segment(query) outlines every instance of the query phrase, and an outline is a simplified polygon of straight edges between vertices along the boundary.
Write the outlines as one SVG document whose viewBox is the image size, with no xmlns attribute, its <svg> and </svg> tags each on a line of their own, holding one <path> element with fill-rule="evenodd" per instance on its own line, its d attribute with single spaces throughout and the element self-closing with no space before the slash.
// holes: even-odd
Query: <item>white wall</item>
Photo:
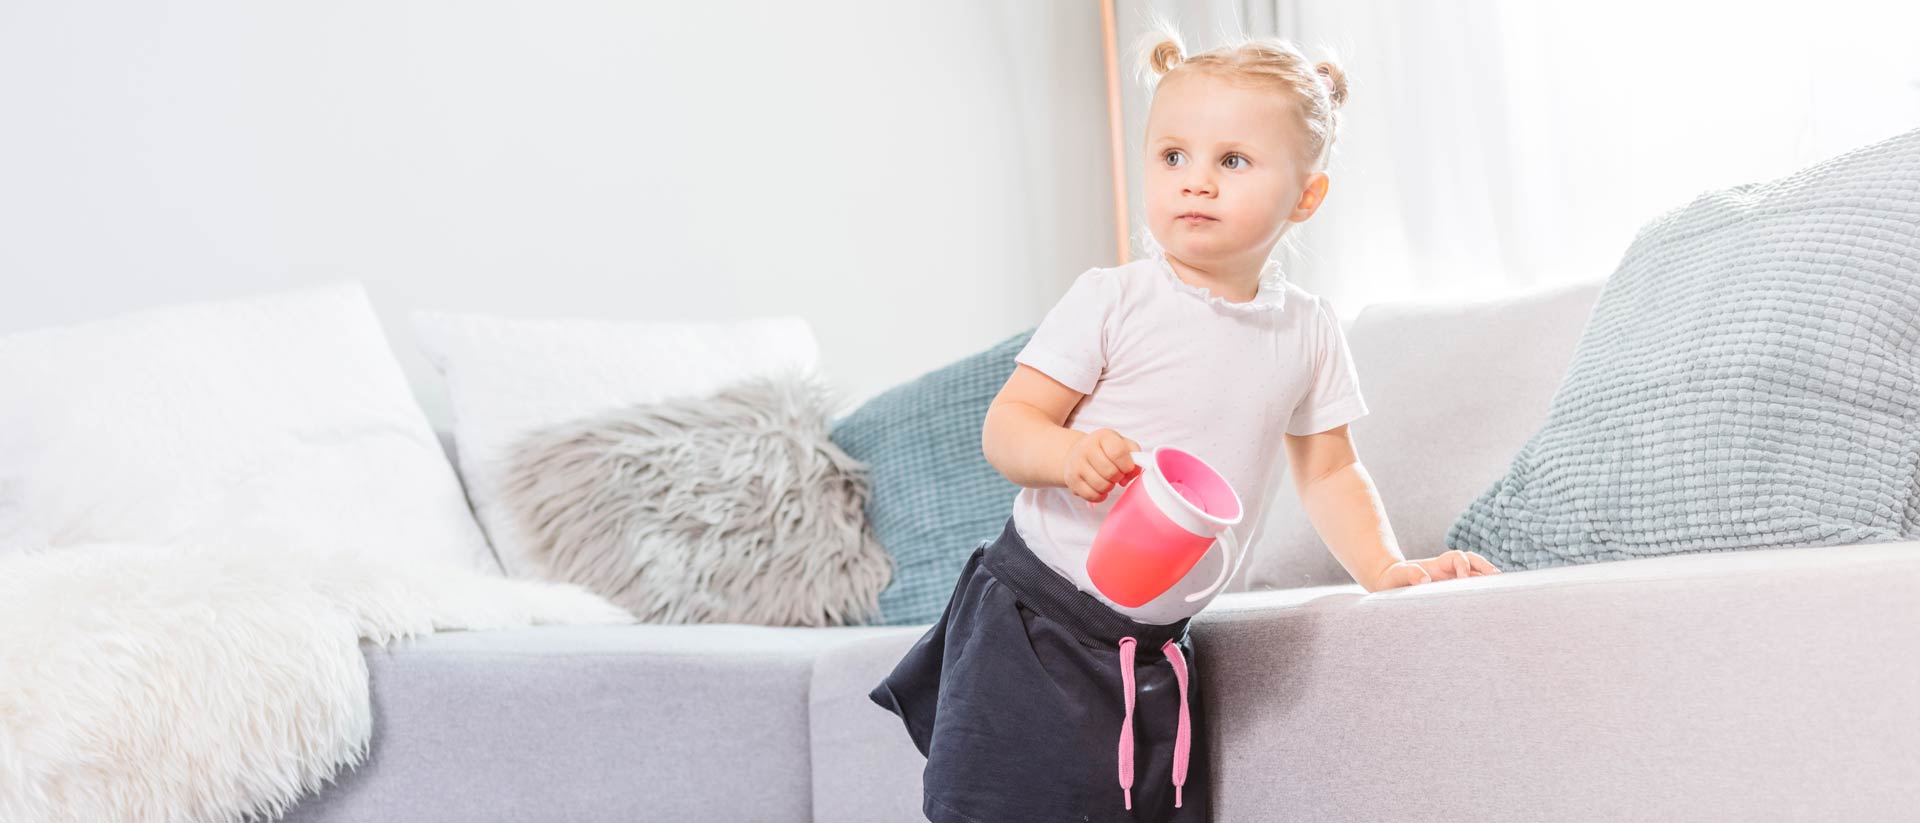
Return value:
<svg viewBox="0 0 1920 823">
<path fill-rule="evenodd" d="M 856 400 L 1033 325 L 1079 271 L 1113 263 L 1099 14 L 1093 2 L 468 2 L 409 0 L 280 3 L 42 1 L 0 7 L 0 332 L 88 319 L 135 307 L 252 294 L 345 277 L 365 281 L 431 419 L 446 425 L 446 403 L 405 322 L 409 309 L 429 307 L 518 315 L 697 320 L 797 312 L 813 323 L 827 372 Z"/>
</svg>

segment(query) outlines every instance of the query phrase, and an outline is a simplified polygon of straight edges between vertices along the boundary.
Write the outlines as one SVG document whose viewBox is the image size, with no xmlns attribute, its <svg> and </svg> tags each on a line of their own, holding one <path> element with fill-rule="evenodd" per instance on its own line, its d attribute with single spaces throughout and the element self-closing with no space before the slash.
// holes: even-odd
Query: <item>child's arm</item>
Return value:
<svg viewBox="0 0 1920 823">
<path fill-rule="evenodd" d="M 1349 574 L 1370 592 L 1397 586 L 1426 582 L 1424 572 L 1416 566 L 1401 566 L 1390 580 L 1388 571 L 1405 561 L 1369 475 L 1359 461 L 1346 424 L 1314 435 L 1285 435 L 1290 471 L 1297 492 L 1310 522 Z"/>
<path fill-rule="evenodd" d="M 1068 428 L 1063 424 L 1084 396 L 1032 367 L 1020 363 L 987 410 L 982 432 L 983 451 L 988 462 L 1014 483 L 1024 487 L 1066 487 L 1080 497 L 1098 503 L 1114 486 L 1135 470 L 1130 454 L 1140 446 L 1108 428 L 1089 433 Z"/>
<path fill-rule="evenodd" d="M 1285 435 L 1291 476 L 1310 522 L 1348 572 L 1370 592 L 1452 578 L 1495 573 L 1499 571 L 1474 552 L 1449 551 L 1436 558 L 1408 561 L 1402 554 L 1369 474 L 1359 460 L 1346 424 L 1317 434 L 1301 436 Z"/>
</svg>

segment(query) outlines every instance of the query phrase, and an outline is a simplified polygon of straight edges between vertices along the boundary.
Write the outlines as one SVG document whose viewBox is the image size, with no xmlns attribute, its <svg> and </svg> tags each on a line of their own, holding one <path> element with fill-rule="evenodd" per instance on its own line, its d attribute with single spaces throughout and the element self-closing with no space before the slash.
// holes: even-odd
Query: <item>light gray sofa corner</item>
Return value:
<svg viewBox="0 0 1920 823">
<path fill-rule="evenodd" d="M 293 821 L 683 821 L 803 821 L 813 819 L 808 698 L 817 656 L 825 649 L 900 630 L 883 628 L 804 629 L 735 625 L 548 627 L 489 632 L 448 632 L 382 646 L 366 644 L 375 725 L 367 762 L 292 810 Z"/>
<path fill-rule="evenodd" d="M 1920 544 L 1900 543 L 1691 555 L 1522 572 L 1367 594 L 1331 559 L 1285 490 L 1245 581 L 1194 621 L 1200 691 L 1212 726 L 1215 820 L 1890 820 L 1920 817 L 1920 720 L 1904 704 L 1920 687 Z M 919 820 L 921 758 L 897 720 L 865 697 L 925 627 L 802 629 L 738 626 L 639 626 L 448 634 L 367 650 L 373 685 L 374 737 L 369 762 L 291 811 L 295 821 L 611 821 L 891 823 Z M 1436 554 L 1450 519 L 1491 482 L 1542 419 L 1599 288 L 1598 281 L 1463 305 L 1370 305 L 1347 328 L 1371 414 L 1352 427 L 1408 556 Z"/>
</svg>

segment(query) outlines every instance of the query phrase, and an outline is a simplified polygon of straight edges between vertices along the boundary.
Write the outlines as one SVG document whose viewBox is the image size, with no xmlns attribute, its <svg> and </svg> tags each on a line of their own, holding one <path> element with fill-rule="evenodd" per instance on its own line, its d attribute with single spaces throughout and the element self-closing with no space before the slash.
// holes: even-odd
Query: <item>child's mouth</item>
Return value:
<svg viewBox="0 0 1920 823">
<path fill-rule="evenodd" d="M 1191 225 L 1214 222 L 1216 219 L 1208 216 L 1196 213 L 1179 215 L 1176 219 L 1181 222 Z"/>
</svg>

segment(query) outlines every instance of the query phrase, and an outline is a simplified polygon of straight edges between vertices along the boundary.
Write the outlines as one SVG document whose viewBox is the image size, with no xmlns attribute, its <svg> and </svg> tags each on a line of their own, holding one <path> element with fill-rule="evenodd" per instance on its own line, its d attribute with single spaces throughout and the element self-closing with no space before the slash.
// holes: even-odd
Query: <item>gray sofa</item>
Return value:
<svg viewBox="0 0 1920 823">
<path fill-rule="evenodd" d="M 1213 737 L 1215 820 L 1887 820 L 1920 818 L 1920 718 L 1907 703 L 1920 689 L 1920 544 L 1898 543 L 1650 558 L 1441 582 L 1369 595 L 1347 578 L 1301 518 L 1288 489 L 1245 577 L 1193 623 Z M 710 625 L 451 633 L 367 650 L 376 722 L 369 762 L 291 810 L 290 821 L 795 821 L 899 823 L 918 820 L 922 759 L 894 718 L 865 696 L 925 627 L 805 629 Z M 1492 481 L 1541 420 L 1599 287 L 1596 281 L 1473 304 L 1369 306 L 1347 329 L 1372 413 L 1352 427 L 1408 555 L 1435 555 L 1450 519 Z"/>
</svg>

